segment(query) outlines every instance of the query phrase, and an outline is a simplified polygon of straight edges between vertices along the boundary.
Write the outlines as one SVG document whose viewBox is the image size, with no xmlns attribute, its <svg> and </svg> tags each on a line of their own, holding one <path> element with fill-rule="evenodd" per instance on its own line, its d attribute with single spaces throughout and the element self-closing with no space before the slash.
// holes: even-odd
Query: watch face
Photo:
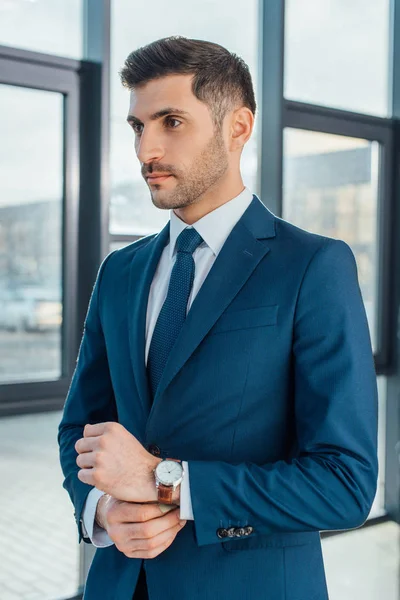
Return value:
<svg viewBox="0 0 400 600">
<path fill-rule="evenodd" d="M 157 476 L 163 485 L 171 486 L 180 479 L 181 479 L 183 470 L 181 464 L 175 461 L 169 460 L 164 460 L 157 465 L 156 470 Z"/>
</svg>

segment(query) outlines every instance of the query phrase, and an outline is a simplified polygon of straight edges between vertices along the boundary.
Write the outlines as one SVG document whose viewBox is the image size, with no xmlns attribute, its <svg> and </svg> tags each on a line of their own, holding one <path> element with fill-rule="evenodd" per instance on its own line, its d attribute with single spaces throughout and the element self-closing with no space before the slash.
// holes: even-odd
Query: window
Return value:
<svg viewBox="0 0 400 600">
<path fill-rule="evenodd" d="M 375 142 L 316 132 L 286 128 L 284 132 L 284 190 L 283 217 L 298 226 L 313 232 L 347 241 L 356 256 L 359 280 L 368 317 L 373 346 L 375 350 L 377 331 L 376 325 L 377 279 L 377 228 L 378 214 L 377 203 L 378 191 L 379 145 Z"/>
<path fill-rule="evenodd" d="M 389 87 L 389 18 L 390 0 L 315 0 L 286 0 L 285 9 L 285 59 L 284 96 L 289 99 L 385 117 L 389 115 L 388 97 Z"/>
<path fill-rule="evenodd" d="M 79 59 L 82 57 L 82 30 L 83 0 L 3 0 L 0 4 L 0 44 L 33 51 Z"/>
<path fill-rule="evenodd" d="M 63 94 L 0 84 L 0 129 L 2 134 L 0 174 L 0 383 L 7 382 L 60 378 L 61 373 L 62 279 L 62 250 L 63 160 Z"/>
</svg>

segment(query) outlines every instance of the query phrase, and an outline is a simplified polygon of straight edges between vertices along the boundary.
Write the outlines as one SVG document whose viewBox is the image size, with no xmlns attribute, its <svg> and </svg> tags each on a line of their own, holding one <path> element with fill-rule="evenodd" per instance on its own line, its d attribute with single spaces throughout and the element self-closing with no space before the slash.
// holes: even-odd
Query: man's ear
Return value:
<svg viewBox="0 0 400 600">
<path fill-rule="evenodd" d="M 248 107 L 243 106 L 233 111 L 231 118 L 230 135 L 230 151 L 241 150 L 251 136 L 254 124 L 254 116 L 252 112 Z"/>
</svg>

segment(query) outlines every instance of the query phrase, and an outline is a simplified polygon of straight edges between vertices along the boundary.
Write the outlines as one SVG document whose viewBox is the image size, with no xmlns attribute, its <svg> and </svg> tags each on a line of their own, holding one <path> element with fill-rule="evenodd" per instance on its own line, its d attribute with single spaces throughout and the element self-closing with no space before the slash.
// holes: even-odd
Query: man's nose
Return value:
<svg viewBox="0 0 400 600">
<path fill-rule="evenodd" d="M 164 151 L 157 136 L 148 131 L 149 132 L 143 132 L 139 140 L 137 148 L 137 156 L 140 162 L 143 164 L 153 161 L 160 160 L 164 155 Z"/>
</svg>

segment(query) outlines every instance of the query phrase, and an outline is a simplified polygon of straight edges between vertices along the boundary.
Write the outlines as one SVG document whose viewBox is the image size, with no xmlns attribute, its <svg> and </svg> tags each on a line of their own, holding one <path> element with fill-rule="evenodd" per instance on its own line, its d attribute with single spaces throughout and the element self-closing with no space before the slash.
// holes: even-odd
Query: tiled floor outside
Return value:
<svg viewBox="0 0 400 600">
<path fill-rule="evenodd" d="M 57 430 L 61 417 L 61 412 L 50 413 L 0 419 L 0 480 L 2 484 L 0 498 L 0 600 L 58 600 L 74 595 L 78 587 L 79 551 L 72 504 L 67 493 L 62 486 L 63 477 L 58 457 Z M 377 526 L 352 531 L 324 539 L 323 548 L 330 600 L 400 600 L 399 585 L 399 542 L 400 528 L 391 521 Z"/>
<path fill-rule="evenodd" d="M 322 544 L 330 600 L 400 600 L 400 527 L 392 521 L 381 524 L 356 530 L 325 538 Z"/>
<path fill-rule="evenodd" d="M 67 492 L 62 486 L 63 478 L 58 456 L 57 429 L 61 416 L 61 412 L 53 412 L 0 419 L 0 480 L 2 484 L 0 498 L 0 600 L 54 600 L 75 595 L 78 585 L 79 557 L 78 540 L 72 505 Z"/>
</svg>

